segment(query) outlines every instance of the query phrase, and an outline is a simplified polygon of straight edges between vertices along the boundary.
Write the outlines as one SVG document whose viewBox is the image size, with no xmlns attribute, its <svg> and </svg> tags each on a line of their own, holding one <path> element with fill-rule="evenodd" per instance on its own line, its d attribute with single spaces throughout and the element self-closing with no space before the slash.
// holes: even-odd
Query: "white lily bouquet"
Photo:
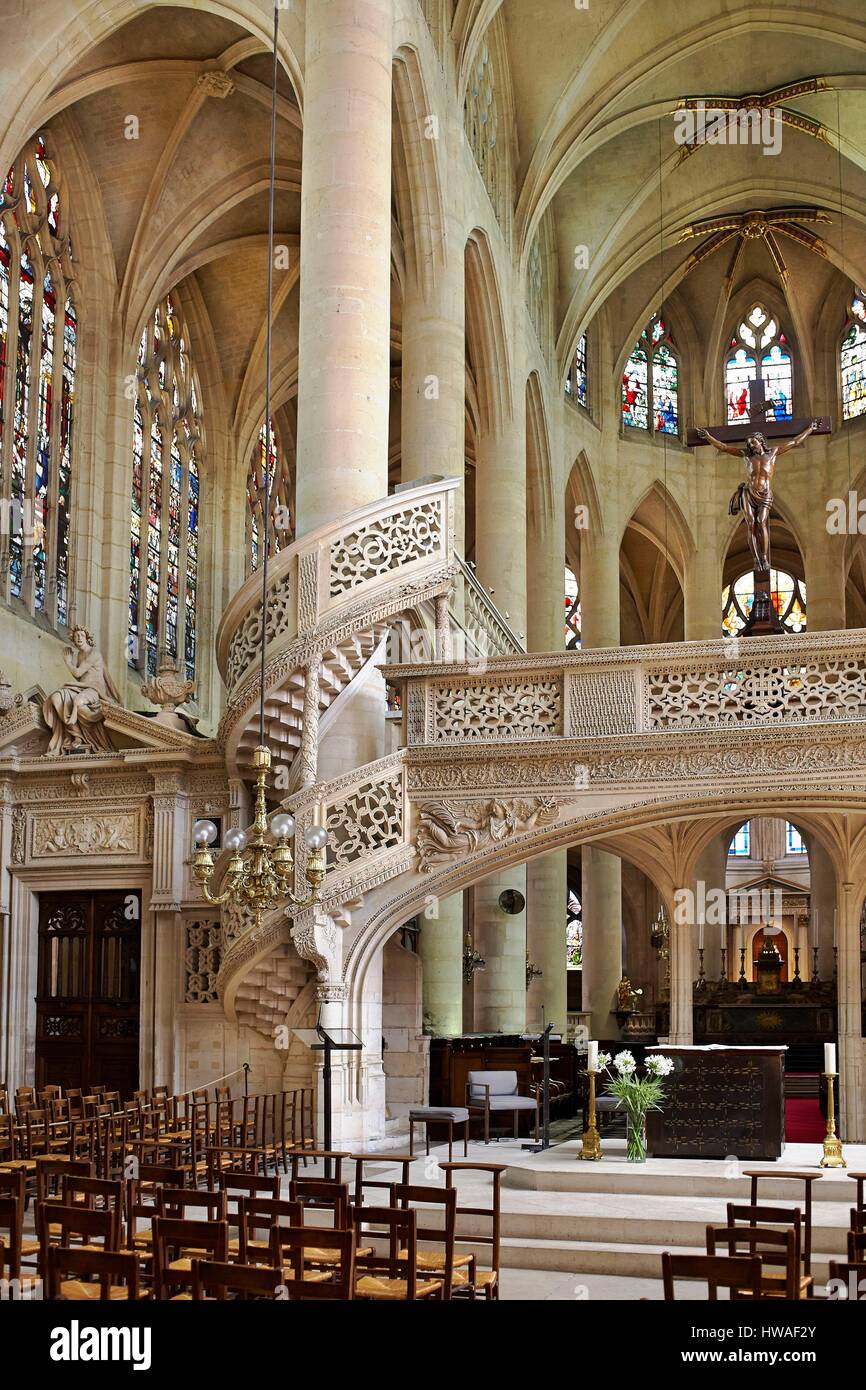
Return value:
<svg viewBox="0 0 866 1390">
<path fill-rule="evenodd" d="M 646 1158 L 646 1115 L 651 1110 L 660 1110 L 665 1097 L 663 1081 L 674 1069 L 673 1059 L 662 1054 L 651 1053 L 645 1060 L 645 1076 L 639 1078 L 635 1058 L 629 1050 L 622 1050 L 613 1060 L 610 1054 L 599 1052 L 598 1067 L 606 1072 L 609 1080 L 604 1093 L 618 1098 L 626 1112 L 628 1122 L 627 1157 L 630 1162 L 644 1162 Z"/>
</svg>

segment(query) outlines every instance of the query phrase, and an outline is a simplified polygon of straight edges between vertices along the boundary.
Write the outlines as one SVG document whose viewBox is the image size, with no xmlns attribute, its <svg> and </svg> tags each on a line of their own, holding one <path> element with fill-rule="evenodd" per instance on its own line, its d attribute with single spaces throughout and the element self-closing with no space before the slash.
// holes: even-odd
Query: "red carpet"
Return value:
<svg viewBox="0 0 866 1390">
<path fill-rule="evenodd" d="M 822 1143 L 826 1130 L 826 1123 L 822 1115 L 817 1099 L 801 1099 L 787 1098 L 785 1104 L 785 1135 L 787 1143 Z"/>
</svg>

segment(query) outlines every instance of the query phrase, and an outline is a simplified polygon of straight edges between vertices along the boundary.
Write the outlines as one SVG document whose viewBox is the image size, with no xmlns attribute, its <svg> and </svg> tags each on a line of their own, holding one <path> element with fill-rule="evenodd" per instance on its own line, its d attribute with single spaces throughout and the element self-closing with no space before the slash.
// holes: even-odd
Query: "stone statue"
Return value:
<svg viewBox="0 0 866 1390">
<path fill-rule="evenodd" d="M 778 457 L 799 445 L 820 426 L 818 420 L 812 420 L 809 426 L 797 436 L 782 444 L 771 446 L 762 433 L 756 432 L 745 439 L 745 447 L 726 444 L 714 437 L 705 428 L 697 429 L 698 436 L 721 452 L 734 456 L 741 456 L 745 462 L 746 479 L 738 487 L 730 499 L 729 515 L 743 512 L 755 573 L 770 573 L 770 559 L 769 516 L 773 501 L 772 482 Z"/>
<path fill-rule="evenodd" d="M 422 872 L 429 872 L 438 865 L 502 842 L 557 819 L 559 810 L 552 802 L 544 799 L 534 799 L 527 801 L 503 802 L 493 801 L 463 808 L 463 814 L 453 810 L 444 802 L 425 803 L 420 809 L 416 844 Z"/>
<path fill-rule="evenodd" d="M 142 688 L 142 693 L 152 703 L 160 706 L 160 713 L 156 717 L 157 721 L 173 727 L 184 727 L 182 721 L 176 713 L 177 707 L 194 694 L 195 682 L 181 677 L 178 673 L 175 664 L 170 657 L 164 656 L 159 664 L 157 672 Z"/>
<path fill-rule="evenodd" d="M 637 1001 L 644 992 L 640 989 L 634 989 L 627 976 L 623 976 L 617 987 L 617 1012 L 629 1013 L 634 1011 Z"/>
<path fill-rule="evenodd" d="M 105 728 L 103 701 L 108 700 L 121 703 L 121 697 L 110 675 L 103 657 L 96 649 L 91 632 L 77 624 L 71 631 L 72 645 L 64 650 L 64 659 L 73 679 L 73 683 L 62 687 L 51 694 L 43 701 L 42 714 L 51 734 L 46 756 L 54 756 L 87 751 L 112 752 L 112 746 Z"/>
</svg>

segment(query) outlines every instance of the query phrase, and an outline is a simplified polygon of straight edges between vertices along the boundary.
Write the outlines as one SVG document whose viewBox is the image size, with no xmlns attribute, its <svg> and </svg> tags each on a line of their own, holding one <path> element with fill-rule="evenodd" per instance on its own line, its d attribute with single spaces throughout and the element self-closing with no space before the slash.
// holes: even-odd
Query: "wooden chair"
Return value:
<svg viewBox="0 0 866 1390">
<path fill-rule="evenodd" d="M 23 1235 L 23 1202 L 16 1196 L 0 1196 L 0 1247 L 5 1252 L 4 1259 L 8 1277 L 12 1279 L 21 1279 L 22 1263 L 25 1257 L 30 1258 L 39 1255 L 39 1241 L 25 1239 Z"/>
<path fill-rule="evenodd" d="M 51 1246 L 56 1245 L 67 1247 L 74 1245 L 87 1249 L 100 1249 L 106 1252 L 118 1252 L 120 1247 L 121 1228 L 117 1212 L 109 1210 L 91 1210 L 80 1205 L 68 1206 L 51 1203 L 37 1209 L 38 1228 L 41 1232 L 40 1268 L 44 1275 Z M 102 1243 L 98 1246 L 94 1245 L 95 1240 Z"/>
<path fill-rule="evenodd" d="M 62 1201 L 63 1177 L 93 1178 L 94 1174 L 94 1164 L 90 1161 L 39 1157 L 36 1161 L 36 1198 L 38 1203 L 55 1202 Z"/>
<path fill-rule="evenodd" d="M 374 1226 L 376 1236 L 387 1239 L 387 1253 L 373 1250 L 368 1254 L 356 1253 L 355 1297 L 379 1301 L 416 1301 L 442 1298 L 444 1285 L 442 1278 L 418 1277 L 417 1256 L 417 1216 L 415 1210 L 372 1207 L 353 1207 L 350 1214 L 359 1239 L 367 1226 Z"/>
<path fill-rule="evenodd" d="M 719 1287 L 726 1288 L 741 1298 L 759 1300 L 761 1296 L 761 1260 L 757 1257 L 741 1257 L 698 1255 L 677 1255 L 665 1250 L 662 1254 L 662 1275 L 665 1301 L 675 1301 L 675 1283 L 677 1279 L 702 1281 L 707 1283 L 707 1301 L 717 1301 L 717 1291 Z"/>
<path fill-rule="evenodd" d="M 852 1232 L 859 1233 L 866 1231 L 866 1211 L 862 1211 L 855 1207 L 850 1209 L 850 1224 L 849 1228 Z"/>
<path fill-rule="evenodd" d="M 446 1188 L 453 1188 L 455 1175 L 461 1172 L 491 1173 L 492 1183 L 490 1208 L 460 1205 L 458 1192 L 455 1238 L 456 1244 L 467 1243 L 489 1246 L 491 1253 L 491 1269 L 478 1270 L 477 1258 L 473 1255 L 468 1266 L 469 1284 L 452 1290 L 452 1296 L 468 1295 L 473 1300 L 480 1291 L 487 1301 L 499 1300 L 500 1284 L 501 1231 L 501 1182 L 508 1165 L 459 1161 L 455 1162 L 441 1162 L 439 1166 L 445 1173 Z M 460 1217 L 482 1218 L 490 1223 L 489 1232 L 460 1234 Z"/>
<path fill-rule="evenodd" d="M 267 1176 L 267 1156 L 263 1148 L 229 1147 L 209 1147 L 205 1152 L 207 1186 L 212 1188 L 217 1185 L 220 1175 L 244 1174 L 249 1175 L 262 1175 L 270 1184 L 271 1178 Z M 279 1177 L 275 1178 L 279 1185 Z"/>
<path fill-rule="evenodd" d="M 8 1088 L 6 1084 L 0 1084 L 0 1115 L 9 1115 L 9 1101 Z"/>
<path fill-rule="evenodd" d="M 138 1251 L 141 1256 L 149 1258 L 152 1244 L 152 1229 L 138 1230 L 139 1218 L 151 1222 L 156 1213 L 157 1193 L 162 1187 L 179 1188 L 183 1186 L 184 1173 L 180 1170 L 158 1165 L 138 1165 L 137 1176 L 126 1182 L 126 1249 Z"/>
<path fill-rule="evenodd" d="M 856 1199 L 856 1209 L 861 1211 L 866 1209 L 866 1196 L 864 1196 L 864 1189 L 866 1189 L 866 1172 L 848 1172 L 848 1177 L 855 1181 L 857 1194 Z"/>
<path fill-rule="evenodd" d="M 744 1170 L 743 1176 L 750 1178 L 750 1206 L 758 1206 L 758 1186 L 760 1182 L 779 1181 L 802 1183 L 804 1188 L 804 1197 L 802 1210 L 803 1222 L 803 1241 L 802 1248 L 803 1270 L 806 1275 L 811 1274 L 812 1222 L 812 1184 L 823 1176 L 822 1172 L 799 1171 L 785 1171 L 777 1172 L 763 1170 Z"/>
<path fill-rule="evenodd" d="M 191 1297 L 190 1290 L 193 1283 L 192 1258 L 206 1257 L 221 1263 L 227 1262 L 227 1225 L 225 1221 L 186 1220 L 155 1216 L 153 1223 L 153 1255 L 154 1297 L 159 1300 Z M 178 1287 L 184 1290 L 180 1295 L 172 1295 L 171 1290 Z"/>
<path fill-rule="evenodd" d="M 795 1240 L 795 1247 L 798 1269 L 802 1258 L 802 1215 L 799 1208 L 787 1208 L 727 1203 L 727 1226 L 738 1230 L 747 1229 L 742 1223 L 748 1223 L 748 1230 L 759 1226 L 767 1228 L 776 1227 L 793 1230 Z M 762 1258 L 765 1266 L 763 1284 L 765 1296 L 806 1298 L 811 1296 L 813 1281 L 811 1274 L 800 1273 L 799 1277 L 798 1292 L 794 1295 L 774 1293 L 782 1285 L 788 1286 L 783 1256 L 773 1260 L 769 1253 Z M 775 1264 L 782 1267 L 778 1269 L 766 1268 Z"/>
<path fill-rule="evenodd" d="M 363 1205 L 365 1188 L 385 1189 L 390 1194 L 395 1181 L 393 1178 L 385 1179 L 380 1178 L 376 1179 L 366 1177 L 364 1171 L 366 1164 L 376 1164 L 380 1166 L 384 1164 L 401 1164 L 400 1183 L 408 1184 L 410 1166 L 416 1159 L 415 1155 L 394 1153 L 389 1152 L 350 1155 L 355 1165 L 355 1175 L 353 1199 L 356 1205 Z"/>
<path fill-rule="evenodd" d="M 275 1226 L 298 1227 L 303 1225 L 304 1212 L 301 1203 L 268 1197 L 251 1196 L 241 1199 L 239 1217 L 239 1262 L 247 1265 L 272 1263 L 272 1230 Z"/>
<path fill-rule="evenodd" d="M 325 1230 L 301 1226 L 285 1228 L 275 1224 L 271 1230 L 271 1255 L 274 1268 L 282 1271 L 282 1287 L 288 1300 L 352 1300 L 355 1295 L 355 1233 L 351 1230 Z M 326 1252 L 330 1257 L 327 1270 L 309 1269 L 306 1264 L 312 1249 Z"/>
<path fill-rule="evenodd" d="M 108 1210 L 116 1213 L 119 1229 L 123 1232 L 125 1220 L 125 1204 L 124 1183 L 119 1180 L 110 1180 L 72 1174 L 64 1174 L 61 1180 L 61 1201 L 64 1206 L 80 1206 L 94 1210 Z"/>
<path fill-rule="evenodd" d="M 457 1194 L 456 1189 L 406 1184 L 396 1184 L 394 1190 L 394 1203 L 409 1211 L 414 1204 L 416 1211 L 416 1241 L 436 1242 L 436 1249 L 419 1251 L 416 1244 L 416 1267 L 423 1274 L 443 1279 L 442 1299 L 451 1300 L 452 1284 L 468 1286 L 469 1278 L 466 1270 L 473 1260 L 471 1253 L 455 1257 L 455 1237 Z M 442 1207 L 443 1226 L 417 1224 L 426 1213 L 426 1208 Z M 406 1257 L 409 1252 L 401 1250 L 401 1258 Z"/>
<path fill-rule="evenodd" d="M 227 1222 L 227 1200 L 225 1191 L 214 1191 L 183 1188 L 173 1188 L 161 1186 L 156 1191 L 156 1212 L 158 1216 L 176 1219 L 185 1217 L 186 1212 L 190 1210 L 204 1209 L 207 1214 L 206 1220 L 216 1222 Z"/>
<path fill-rule="evenodd" d="M 715 1256 L 717 1243 L 726 1246 L 729 1257 L 756 1256 L 761 1260 L 761 1298 L 795 1300 L 806 1296 L 801 1281 L 806 1277 L 801 1274 L 798 1234 L 793 1228 L 782 1229 L 754 1225 L 744 1226 L 728 1226 L 721 1228 L 706 1227 L 706 1246 L 708 1256 Z M 732 1290 L 731 1297 L 749 1296 L 740 1290 Z"/>
<path fill-rule="evenodd" d="M 290 1156 L 291 1166 L 291 1180 L 297 1180 L 299 1176 L 299 1167 L 302 1161 L 309 1159 L 315 1162 L 330 1162 L 332 1166 L 332 1173 L 330 1177 L 319 1176 L 319 1180 L 340 1184 L 342 1180 L 342 1167 L 343 1161 L 351 1159 L 352 1155 L 346 1151 L 329 1151 L 309 1149 L 302 1153 L 300 1150 L 292 1152 Z"/>
<path fill-rule="evenodd" d="M 57 1245 L 52 1245 L 47 1252 L 47 1298 L 74 1301 L 136 1301 L 140 1296 L 138 1261 L 134 1254 Z"/>
<path fill-rule="evenodd" d="M 229 1241 L 229 1250 L 232 1257 L 238 1254 L 240 1246 L 241 1205 L 244 1199 L 254 1199 L 259 1197 L 278 1201 L 280 1190 L 280 1180 L 278 1175 L 268 1176 L 232 1171 L 220 1173 L 217 1178 L 217 1188 L 226 1194 L 227 1208 L 227 1218 L 230 1230 Z M 233 1236 L 231 1231 L 236 1231 L 237 1235 Z"/>
<path fill-rule="evenodd" d="M 273 1268 L 270 1264 L 251 1266 L 195 1259 L 192 1266 L 193 1281 L 192 1294 L 194 1300 L 214 1299 L 223 1301 L 231 1293 L 237 1300 L 277 1300 L 285 1297 L 282 1271 Z"/>
</svg>

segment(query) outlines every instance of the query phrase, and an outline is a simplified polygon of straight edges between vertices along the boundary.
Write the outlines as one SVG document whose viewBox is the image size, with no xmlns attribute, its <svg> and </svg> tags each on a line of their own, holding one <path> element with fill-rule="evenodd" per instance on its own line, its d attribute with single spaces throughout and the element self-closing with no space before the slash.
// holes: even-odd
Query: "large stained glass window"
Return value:
<svg viewBox="0 0 866 1390">
<path fill-rule="evenodd" d="M 760 376 L 763 382 L 767 421 L 782 421 L 793 417 L 793 366 L 790 348 L 785 334 L 780 329 L 776 320 L 762 304 L 754 304 L 740 324 L 736 335 L 731 339 L 725 366 L 725 382 L 728 424 L 751 418 L 753 408 L 751 383 Z"/>
<path fill-rule="evenodd" d="M 258 569 L 262 557 L 265 529 L 266 490 L 270 501 L 270 520 L 267 529 L 268 555 L 272 556 L 290 544 L 293 538 L 292 511 L 292 479 L 286 452 L 281 446 L 280 435 L 272 419 L 269 432 L 263 422 L 250 462 L 247 480 L 247 572 Z M 266 488 L 266 476 L 269 482 Z"/>
<path fill-rule="evenodd" d="M 675 435 L 679 433 L 678 389 L 678 360 L 665 321 L 659 316 L 654 316 L 637 342 L 626 364 L 623 374 L 621 391 L 623 424 L 632 428 L 649 429 L 654 432 Z"/>
<path fill-rule="evenodd" d="M 565 646 L 567 650 L 578 650 L 581 646 L 581 613 L 578 580 L 571 568 L 565 567 Z"/>
<path fill-rule="evenodd" d="M 0 466 L 3 474 L 0 495 L 10 503 L 0 539 L 0 593 L 57 626 L 67 623 L 69 607 L 69 554 L 77 329 L 70 239 L 66 231 L 56 172 L 42 134 L 30 141 L 7 174 L 0 193 Z"/>
<path fill-rule="evenodd" d="M 579 339 L 565 385 L 566 395 L 583 407 L 588 408 L 587 386 L 588 382 L 587 373 L 587 339 L 585 333 Z"/>
<path fill-rule="evenodd" d="M 782 570 L 772 569 L 770 573 L 771 598 L 775 611 L 787 631 L 796 633 L 806 630 L 806 590 L 805 583 Z M 722 596 L 722 631 L 724 636 L 735 636 L 744 628 L 754 602 L 754 573 L 749 570 L 738 578 L 734 584 L 725 587 Z"/>
<path fill-rule="evenodd" d="M 841 344 L 840 361 L 843 419 L 852 419 L 866 413 L 866 300 L 860 290 L 856 290 L 850 305 L 848 322 Z"/>
<path fill-rule="evenodd" d="M 128 643 L 130 666 L 151 676 L 166 659 L 187 679 L 196 678 L 197 604 L 199 585 L 199 529 L 200 483 L 204 449 L 199 395 L 189 354 L 188 339 L 176 301 L 170 295 L 158 304 L 141 337 L 136 371 L 132 429 L 133 434 Z"/>
<path fill-rule="evenodd" d="M 729 855 L 744 857 L 748 857 L 750 853 L 750 822 L 745 822 L 736 832 L 731 843 L 729 850 Z"/>
</svg>

